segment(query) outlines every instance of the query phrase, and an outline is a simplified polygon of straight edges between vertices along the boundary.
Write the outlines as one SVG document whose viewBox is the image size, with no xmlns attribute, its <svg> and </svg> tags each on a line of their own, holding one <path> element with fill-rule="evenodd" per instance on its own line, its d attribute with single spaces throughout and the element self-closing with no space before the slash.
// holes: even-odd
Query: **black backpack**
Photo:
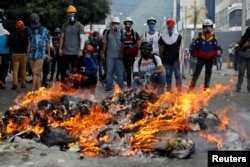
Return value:
<svg viewBox="0 0 250 167">
<path fill-rule="evenodd" d="M 27 28 L 23 29 L 25 30 L 17 30 L 12 33 L 11 34 L 8 41 L 8 44 L 15 53 L 15 49 L 16 50 L 20 48 L 27 48 L 28 42 L 28 37 Z"/>
</svg>

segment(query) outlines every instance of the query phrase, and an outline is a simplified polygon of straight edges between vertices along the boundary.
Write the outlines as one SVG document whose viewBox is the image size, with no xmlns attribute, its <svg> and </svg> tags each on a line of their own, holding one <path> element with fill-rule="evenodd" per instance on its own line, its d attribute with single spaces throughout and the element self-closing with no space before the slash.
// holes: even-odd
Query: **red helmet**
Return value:
<svg viewBox="0 0 250 167">
<path fill-rule="evenodd" d="M 19 29 L 23 29 L 25 27 L 23 21 L 20 20 L 16 22 L 16 28 Z"/>
<path fill-rule="evenodd" d="M 92 55 L 94 52 L 94 47 L 91 45 L 87 45 L 84 47 L 84 51 L 90 52 Z"/>
<path fill-rule="evenodd" d="M 171 27 L 175 26 L 176 23 L 174 19 L 169 19 L 166 21 L 166 25 Z"/>
</svg>

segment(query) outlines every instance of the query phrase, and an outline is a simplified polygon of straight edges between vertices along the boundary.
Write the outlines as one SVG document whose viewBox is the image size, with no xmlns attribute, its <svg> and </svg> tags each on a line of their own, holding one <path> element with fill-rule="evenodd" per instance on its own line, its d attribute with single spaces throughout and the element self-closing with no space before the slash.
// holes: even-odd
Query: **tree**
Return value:
<svg viewBox="0 0 250 167">
<path fill-rule="evenodd" d="M 45 26 L 50 30 L 54 30 L 55 27 L 60 27 L 66 20 L 66 14 L 65 12 L 68 5 L 72 5 L 76 7 L 77 11 L 77 17 L 80 22 L 84 25 L 91 23 L 96 22 L 100 20 L 105 19 L 107 14 L 110 13 L 110 8 L 111 0 L 31 0 L 33 1 L 27 0 L 9 0 L 7 1 L 1 1 L 0 4 L 0 11 L 0 17 L 5 16 L 6 20 L 5 24 L 6 28 L 10 30 L 14 28 L 15 22 L 20 19 L 23 20 L 26 25 L 29 25 L 29 15 L 32 13 L 37 13 L 40 17 L 41 23 Z"/>
<path fill-rule="evenodd" d="M 202 24 L 202 22 L 207 18 L 206 14 L 207 16 L 207 10 L 205 6 L 198 6 L 192 5 L 190 9 L 189 11 L 188 9 L 188 15 L 187 13 L 186 19 L 188 24 L 194 24 L 194 30 L 196 29 L 196 25 L 198 24 Z"/>
</svg>

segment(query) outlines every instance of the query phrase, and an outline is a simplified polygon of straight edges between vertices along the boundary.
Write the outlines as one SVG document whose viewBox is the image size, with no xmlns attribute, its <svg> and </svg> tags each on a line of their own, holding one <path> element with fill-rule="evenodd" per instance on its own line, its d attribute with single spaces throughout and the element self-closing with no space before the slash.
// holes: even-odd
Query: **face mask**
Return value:
<svg viewBox="0 0 250 167">
<path fill-rule="evenodd" d="M 212 27 L 210 26 L 205 26 L 203 29 L 203 30 L 205 33 L 209 33 L 212 32 Z"/>
<path fill-rule="evenodd" d="M 131 27 L 132 26 L 128 24 L 126 25 L 125 26 L 125 30 L 128 31 L 129 31 Z"/>
<path fill-rule="evenodd" d="M 69 22 L 74 22 L 75 20 L 75 14 L 69 14 L 68 13 L 67 18 Z"/>
<path fill-rule="evenodd" d="M 112 28 L 114 32 L 118 31 L 118 25 L 112 25 Z"/>
<path fill-rule="evenodd" d="M 151 58 L 151 54 L 149 50 L 143 49 L 141 51 L 141 55 L 144 59 L 148 59 Z"/>
<path fill-rule="evenodd" d="M 168 31 L 170 38 L 172 36 L 174 29 L 173 27 L 168 27 Z"/>
<path fill-rule="evenodd" d="M 156 32 L 155 31 L 155 26 L 156 25 L 152 24 L 147 25 L 149 26 L 149 31 L 152 33 Z"/>
</svg>

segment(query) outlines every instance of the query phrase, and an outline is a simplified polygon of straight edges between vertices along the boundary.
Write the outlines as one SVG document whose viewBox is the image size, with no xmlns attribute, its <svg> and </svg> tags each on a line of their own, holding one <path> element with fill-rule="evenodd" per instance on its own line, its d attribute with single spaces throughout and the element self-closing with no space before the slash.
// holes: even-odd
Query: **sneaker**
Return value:
<svg viewBox="0 0 250 167">
<path fill-rule="evenodd" d="M 21 88 L 27 88 L 27 87 L 24 83 L 23 85 L 22 83 Z"/>
<path fill-rule="evenodd" d="M 17 85 L 14 85 L 10 88 L 14 90 L 17 89 Z"/>
</svg>

